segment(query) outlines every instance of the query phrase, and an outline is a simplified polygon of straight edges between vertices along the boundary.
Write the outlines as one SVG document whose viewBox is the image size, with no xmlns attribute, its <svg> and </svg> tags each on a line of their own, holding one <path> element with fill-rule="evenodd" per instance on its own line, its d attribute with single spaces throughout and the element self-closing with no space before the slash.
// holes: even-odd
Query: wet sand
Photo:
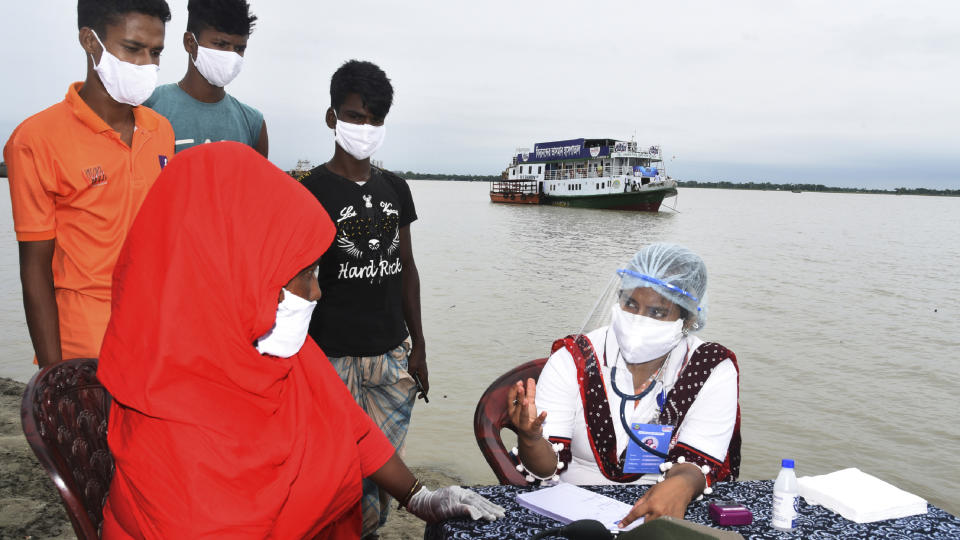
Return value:
<svg viewBox="0 0 960 540">
<path fill-rule="evenodd" d="M 0 378 L 0 538 L 20 539 L 75 538 L 73 530 L 54 485 L 40 465 L 27 443 L 21 428 L 20 407 L 24 384 L 10 379 Z"/>
<path fill-rule="evenodd" d="M 0 378 L 0 539 L 65 539 L 76 538 L 56 489 L 30 449 L 22 432 L 20 418 L 20 404 L 25 384 L 6 378 Z M 388 540 L 423 538 L 424 522 L 406 512 L 392 510 L 387 524 L 381 531 L 381 539 Z M 461 483 L 458 479 L 441 471 L 413 467 L 414 474 L 431 489 Z"/>
</svg>

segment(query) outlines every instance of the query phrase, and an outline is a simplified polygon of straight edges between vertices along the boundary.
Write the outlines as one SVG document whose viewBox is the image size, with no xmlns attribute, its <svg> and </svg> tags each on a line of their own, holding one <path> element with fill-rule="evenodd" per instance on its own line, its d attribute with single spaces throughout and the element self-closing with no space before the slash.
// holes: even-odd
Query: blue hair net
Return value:
<svg viewBox="0 0 960 540">
<path fill-rule="evenodd" d="M 707 272 L 705 264 L 699 256 L 688 249 L 679 245 L 664 243 L 656 243 L 645 246 L 637 253 L 624 269 L 618 271 L 621 277 L 620 290 L 631 290 L 641 287 L 649 287 L 668 300 L 685 309 L 697 324 L 694 329 L 704 328 L 706 320 L 706 298 Z"/>
</svg>

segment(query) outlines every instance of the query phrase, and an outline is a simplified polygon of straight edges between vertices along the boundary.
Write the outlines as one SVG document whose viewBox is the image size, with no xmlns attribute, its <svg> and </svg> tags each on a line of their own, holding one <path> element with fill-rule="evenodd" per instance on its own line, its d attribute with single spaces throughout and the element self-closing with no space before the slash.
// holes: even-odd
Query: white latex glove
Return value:
<svg viewBox="0 0 960 540">
<path fill-rule="evenodd" d="M 475 492 L 456 486 L 448 486 L 432 492 L 424 486 L 412 496 L 406 507 L 408 511 L 423 520 L 432 523 L 450 518 L 469 515 L 474 521 L 480 518 L 491 521 L 505 516 L 505 509 L 491 502 Z"/>
</svg>

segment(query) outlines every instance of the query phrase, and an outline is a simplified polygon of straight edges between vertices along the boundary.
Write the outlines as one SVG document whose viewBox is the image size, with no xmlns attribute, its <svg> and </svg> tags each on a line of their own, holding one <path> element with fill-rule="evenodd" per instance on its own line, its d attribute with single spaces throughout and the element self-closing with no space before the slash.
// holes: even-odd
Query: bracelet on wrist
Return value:
<svg viewBox="0 0 960 540">
<path fill-rule="evenodd" d="M 703 499 L 704 495 L 708 495 L 712 494 L 713 490 L 710 484 L 710 478 L 709 474 L 711 470 L 710 465 L 698 465 L 690 461 L 689 464 L 697 468 L 704 476 L 704 480 L 705 486 L 702 492 L 694 500 L 698 501 Z M 666 478 L 666 473 L 676 464 L 681 464 L 688 463 L 684 456 L 679 456 L 675 462 L 666 461 L 661 463 L 659 467 L 662 473 L 657 479 L 657 483 L 663 482 Z"/>
<path fill-rule="evenodd" d="M 531 483 L 536 481 L 545 482 L 555 482 L 559 481 L 559 477 L 558 472 L 563 468 L 564 464 L 560 459 L 559 454 L 565 445 L 559 443 L 551 443 L 551 448 L 555 454 L 556 458 L 556 465 L 554 471 L 546 476 L 540 476 L 533 472 L 521 462 L 519 455 L 518 447 L 511 448 L 510 453 L 517 457 L 518 464 L 516 468 L 518 472 L 523 473 L 526 480 Z"/>
<path fill-rule="evenodd" d="M 424 487 L 423 486 L 419 479 L 415 479 L 414 483 L 409 490 L 402 500 L 398 501 L 398 510 L 406 508 L 412 498 L 420 488 Z"/>
</svg>

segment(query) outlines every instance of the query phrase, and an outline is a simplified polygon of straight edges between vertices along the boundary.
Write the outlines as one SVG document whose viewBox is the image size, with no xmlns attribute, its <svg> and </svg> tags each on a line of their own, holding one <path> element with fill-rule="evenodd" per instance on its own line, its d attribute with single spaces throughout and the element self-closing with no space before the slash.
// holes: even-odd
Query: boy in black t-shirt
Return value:
<svg viewBox="0 0 960 540">
<path fill-rule="evenodd" d="M 369 158 L 383 142 L 384 120 L 392 103 L 393 89 L 384 72 L 373 63 L 350 60 L 335 72 L 331 81 L 331 105 L 326 114 L 327 127 L 335 130 L 335 154 L 326 164 L 318 166 L 301 179 L 303 184 L 314 194 L 328 212 L 338 231 L 332 247 L 321 257 L 319 281 L 322 294 L 311 320 L 310 334 L 321 347 L 354 396 L 399 451 L 403 445 L 416 393 L 415 375 L 420 379 L 424 396 L 429 388 L 420 310 L 419 278 L 412 252 L 409 226 L 417 217 L 409 187 L 403 179 L 387 171 L 371 167 Z M 375 537 L 377 528 L 386 521 L 388 496 L 371 481 L 364 480 L 363 511 L 363 537 Z"/>
</svg>

